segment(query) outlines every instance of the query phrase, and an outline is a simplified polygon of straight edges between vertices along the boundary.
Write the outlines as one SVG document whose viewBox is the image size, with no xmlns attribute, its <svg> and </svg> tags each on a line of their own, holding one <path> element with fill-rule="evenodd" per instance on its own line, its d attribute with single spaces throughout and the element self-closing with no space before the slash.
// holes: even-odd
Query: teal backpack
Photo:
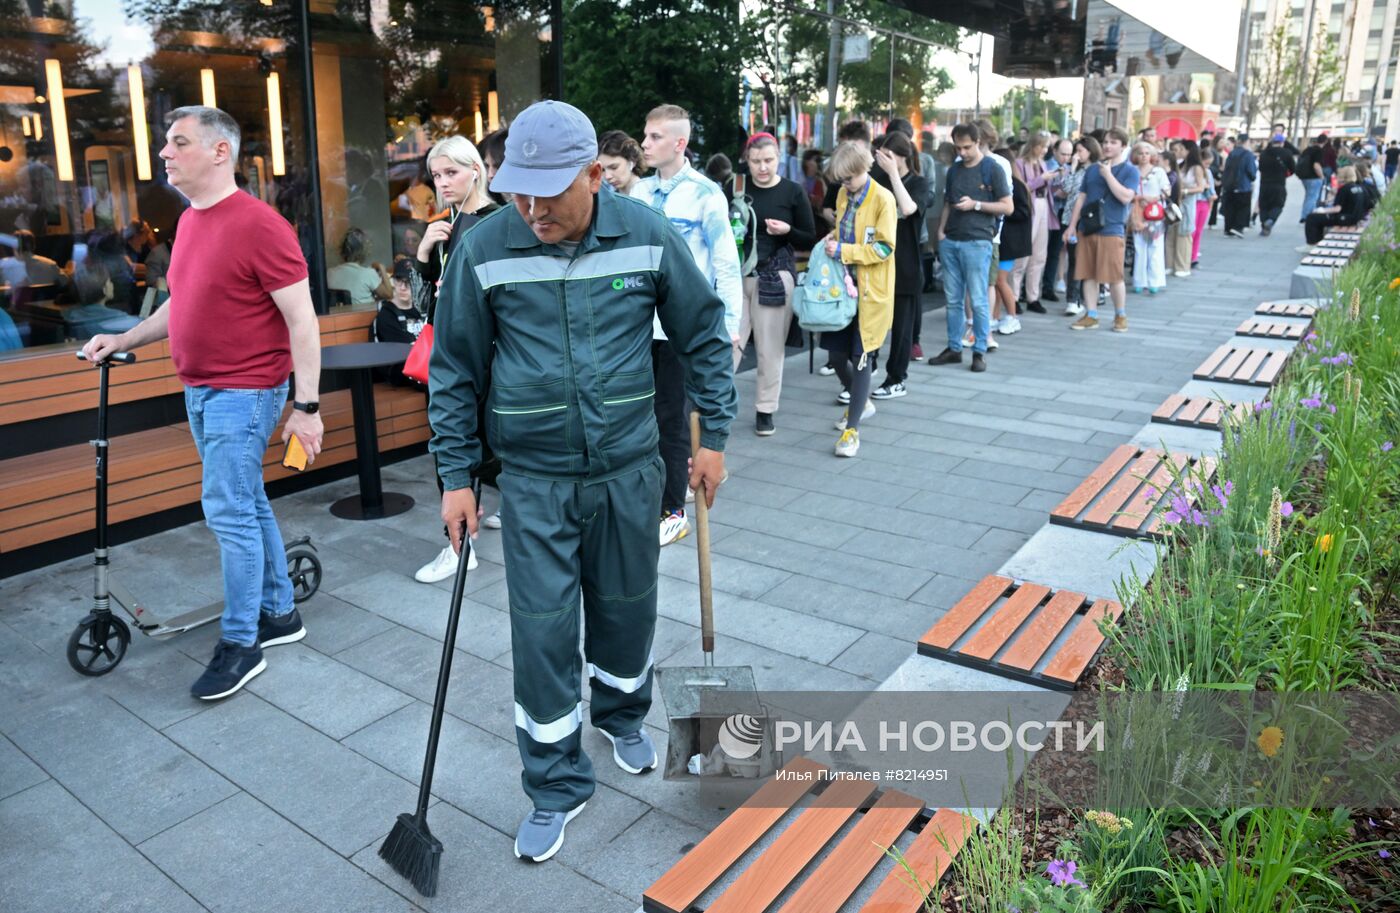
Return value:
<svg viewBox="0 0 1400 913">
<path fill-rule="evenodd" d="M 827 256 L 823 245 L 819 242 L 812 250 L 802 284 L 793 297 L 793 310 L 799 325 L 802 329 L 814 332 L 836 332 L 848 326 L 855 317 L 857 310 L 857 300 L 848 294 L 846 283 L 846 268 L 840 261 Z"/>
</svg>

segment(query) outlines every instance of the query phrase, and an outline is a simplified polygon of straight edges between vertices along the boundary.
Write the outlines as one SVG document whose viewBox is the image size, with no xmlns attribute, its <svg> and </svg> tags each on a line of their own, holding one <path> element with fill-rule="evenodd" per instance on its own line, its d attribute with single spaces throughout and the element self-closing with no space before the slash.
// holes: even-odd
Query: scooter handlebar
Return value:
<svg viewBox="0 0 1400 913">
<path fill-rule="evenodd" d="M 131 364 L 136 361 L 136 355 L 132 352 L 117 352 L 109 355 L 106 360 L 107 363 Z M 86 354 L 81 350 L 75 353 L 76 357 L 80 360 L 88 360 Z"/>
</svg>

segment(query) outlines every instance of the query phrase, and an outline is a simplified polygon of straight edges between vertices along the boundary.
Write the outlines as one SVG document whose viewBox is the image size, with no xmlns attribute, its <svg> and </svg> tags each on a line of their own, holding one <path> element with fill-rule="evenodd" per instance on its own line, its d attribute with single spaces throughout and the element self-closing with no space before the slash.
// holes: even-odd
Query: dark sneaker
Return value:
<svg viewBox="0 0 1400 913">
<path fill-rule="evenodd" d="M 772 436 L 775 432 L 775 427 L 772 414 L 768 413 L 756 412 L 755 433 L 759 436 Z"/>
<path fill-rule="evenodd" d="M 535 862 L 543 862 L 554 856 L 563 845 L 565 826 L 586 807 L 586 802 L 567 812 L 536 809 L 520 824 L 514 846 L 515 857 Z"/>
<path fill-rule="evenodd" d="M 920 344 L 914 343 L 911 348 L 911 358 L 915 360 L 920 360 L 924 357 L 922 348 Z"/>
<path fill-rule="evenodd" d="M 279 616 L 274 616 L 264 613 L 259 616 L 258 637 L 259 646 L 263 648 L 292 643 L 302 640 L 307 634 L 297 609 L 293 608 L 289 613 Z"/>
<path fill-rule="evenodd" d="M 218 700 L 236 693 L 250 680 L 265 670 L 266 666 L 260 646 L 245 647 L 221 640 L 215 648 L 214 655 L 205 671 L 191 687 L 192 696 L 204 700 Z"/>
<path fill-rule="evenodd" d="M 954 351 L 949 348 L 945 348 L 941 353 L 928 359 L 928 365 L 935 365 L 956 364 L 962 362 L 962 355 L 961 351 Z"/>
<path fill-rule="evenodd" d="M 1039 300 L 1035 302 L 1031 302 L 1026 305 L 1026 309 L 1031 312 L 1041 314 L 1046 314 L 1047 310 Z M 1049 300 L 1055 301 L 1059 300 L 1051 296 L 1044 296 Z"/>
<path fill-rule="evenodd" d="M 1042 301 L 1048 301 L 1058 303 L 1060 299 L 1054 291 L 1042 291 Z"/>
<path fill-rule="evenodd" d="M 900 382 L 883 384 L 871 393 L 872 397 L 876 399 L 887 399 L 905 397 L 908 393 L 905 383 Z"/>
<path fill-rule="evenodd" d="M 985 372 L 986 368 L 984 356 L 980 353 L 974 353 L 972 359 L 970 370 L 978 373 Z"/>
<path fill-rule="evenodd" d="M 644 729 L 626 735 L 614 736 L 604 730 L 603 734 L 612 744 L 615 763 L 623 770 L 632 774 L 642 774 L 657 767 L 657 756 L 653 742 L 649 734 Z"/>
</svg>

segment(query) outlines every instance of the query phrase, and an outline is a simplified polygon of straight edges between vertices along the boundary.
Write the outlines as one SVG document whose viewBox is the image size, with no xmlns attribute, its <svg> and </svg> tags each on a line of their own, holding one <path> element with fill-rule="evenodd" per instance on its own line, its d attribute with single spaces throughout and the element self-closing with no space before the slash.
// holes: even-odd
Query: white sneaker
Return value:
<svg viewBox="0 0 1400 913">
<path fill-rule="evenodd" d="M 850 394 L 849 390 L 843 389 L 837 396 L 837 403 L 843 405 L 848 404 L 850 400 Z"/>
<path fill-rule="evenodd" d="M 1057 294 L 1066 294 L 1066 282 L 1062 279 L 1055 282 L 1054 289 Z"/>
<path fill-rule="evenodd" d="M 695 494 L 693 489 L 691 489 L 687 486 L 684 500 L 687 503 L 693 503 L 695 499 Z"/>
<path fill-rule="evenodd" d="M 989 334 L 988 341 L 988 350 L 995 350 L 999 348 L 999 344 L 994 335 Z M 972 344 L 969 344 L 970 349 Z"/>
<path fill-rule="evenodd" d="M 863 421 L 876 413 L 876 408 L 872 402 L 867 401 L 866 407 L 862 412 L 861 420 Z M 834 423 L 835 430 L 845 431 L 847 427 L 848 409 L 841 419 Z"/>
<path fill-rule="evenodd" d="M 1081 303 L 1077 302 L 1069 302 L 1064 309 L 1064 315 L 1069 316 L 1080 316 L 1085 313 L 1085 309 Z"/>
<path fill-rule="evenodd" d="M 459 556 L 449 544 L 430 562 L 419 569 L 415 574 L 415 580 L 422 583 L 433 583 L 441 581 L 453 576 L 457 571 L 459 564 Z M 474 548 L 469 553 L 468 571 L 474 570 L 479 566 Z"/>
<path fill-rule="evenodd" d="M 975 333 L 969 328 L 965 333 L 962 342 L 962 347 L 965 349 L 970 349 L 974 347 L 975 343 Z"/>
<path fill-rule="evenodd" d="M 830 376 L 836 373 L 834 366 L 829 365 L 824 365 L 818 369 L 818 374 L 822 376 Z"/>
<path fill-rule="evenodd" d="M 1191 273 L 1189 271 L 1181 270 L 1177 270 L 1173 272 L 1174 276 L 1182 278 L 1186 278 L 1191 276 Z"/>
<path fill-rule="evenodd" d="M 1021 330 L 1021 323 L 1017 317 L 1010 315 L 1004 315 L 997 323 L 995 328 L 997 332 L 1003 335 L 1008 335 L 1013 334 Z"/>
<path fill-rule="evenodd" d="M 486 517 L 482 521 L 483 526 L 490 529 L 497 530 L 502 529 L 502 524 L 500 512 L 498 511 Z"/>
<path fill-rule="evenodd" d="M 676 510 L 661 518 L 659 530 L 659 541 L 661 546 L 665 546 L 683 538 L 688 534 L 690 527 L 684 510 Z"/>
<path fill-rule="evenodd" d="M 835 446 L 834 450 L 835 456 L 848 458 L 857 456 L 860 443 L 857 429 L 845 429 Z"/>
</svg>

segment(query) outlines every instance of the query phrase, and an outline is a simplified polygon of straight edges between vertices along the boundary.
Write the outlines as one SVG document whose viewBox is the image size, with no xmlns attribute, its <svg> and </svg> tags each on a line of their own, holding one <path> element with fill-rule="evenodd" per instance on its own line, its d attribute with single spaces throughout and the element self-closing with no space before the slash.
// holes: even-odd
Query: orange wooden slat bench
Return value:
<svg viewBox="0 0 1400 913">
<path fill-rule="evenodd" d="M 1277 381 L 1289 357 L 1289 352 L 1247 347 L 1228 343 L 1217 348 L 1193 373 L 1195 379 L 1237 383 L 1268 387 Z"/>
<path fill-rule="evenodd" d="M 91 530 L 93 523 L 93 451 L 89 444 L 80 444 L 0 461 L 0 552 L 9 552 Z M 200 501 L 202 468 L 185 422 L 111 438 L 109 509 L 112 522 L 119 522 Z M 381 452 L 426 441 L 429 436 L 423 393 L 414 389 L 376 385 L 377 428 Z M 335 391 L 321 396 L 325 437 L 316 468 L 355 460 L 356 452 L 350 391 Z M 269 481 L 293 474 L 281 465 L 280 422 L 263 457 L 264 479 Z"/>
<path fill-rule="evenodd" d="M 1197 457 L 1182 453 L 1169 453 L 1125 444 L 1118 447 L 1075 489 L 1051 512 L 1049 520 L 1054 524 L 1130 537 L 1147 538 L 1166 538 L 1161 524 L 1160 508 L 1188 477 L 1208 484 L 1217 467 L 1214 457 Z M 1194 500 L 1194 489 L 1188 487 L 1185 492 L 1188 501 Z"/>
<path fill-rule="evenodd" d="M 1343 235 L 1360 234 L 1364 229 L 1369 219 L 1356 225 L 1346 226 L 1332 226 L 1327 229 L 1326 234 L 1329 235 L 1338 234 Z"/>
<path fill-rule="evenodd" d="M 918 653 L 1015 680 L 1058 690 L 1073 690 L 1105 641 L 1099 626 L 1100 619 L 1118 620 L 1124 610 L 1120 603 L 1106 599 L 1090 599 L 1082 593 L 1026 582 L 1019 584 L 1004 576 L 987 575 L 919 640 Z"/>
<path fill-rule="evenodd" d="M 1242 419 L 1250 413 L 1250 405 L 1246 403 L 1228 404 L 1208 397 L 1173 394 L 1166 399 L 1151 416 L 1151 422 L 1215 431 L 1220 430 L 1223 417 L 1229 412 Z"/>
<path fill-rule="evenodd" d="M 1302 257 L 1301 265 L 1306 266 L 1337 268 L 1345 266 L 1350 262 L 1350 258 L 1342 256 L 1333 257 L 1329 256 L 1311 255 Z"/>
<path fill-rule="evenodd" d="M 1263 302 L 1256 307 L 1255 314 L 1264 316 L 1314 317 L 1316 313 L 1316 305 L 1285 301 L 1277 301 L 1275 302 Z"/>
<path fill-rule="evenodd" d="M 1257 317 L 1247 317 L 1236 329 L 1236 335 L 1293 341 L 1301 340 L 1311 325 L 1310 323 L 1293 323 L 1261 319 Z"/>
<path fill-rule="evenodd" d="M 882 864 L 886 872 L 859 913 L 916 913 L 923 908 L 924 894 L 909 883 L 909 875 L 885 853 L 908 830 L 922 828 L 902 856 L 923 886 L 935 886 L 977 823 L 969 817 L 943 808 L 925 818 L 922 801 L 896 790 L 886 790 L 877 796 L 874 782 L 854 779 L 821 780 L 825 765 L 797 757 L 782 769 L 793 778 L 767 782 L 643 893 L 643 909 L 649 913 L 685 913 L 699 908 L 695 905 L 780 821 L 791 814 L 818 786 L 830 785 L 793 816 L 781 833 L 704 908 L 705 913 L 759 913 L 772 907 L 785 891 L 793 891 L 778 913 L 837 913 Z M 858 818 L 820 863 L 813 864 L 843 827 Z"/>
</svg>

